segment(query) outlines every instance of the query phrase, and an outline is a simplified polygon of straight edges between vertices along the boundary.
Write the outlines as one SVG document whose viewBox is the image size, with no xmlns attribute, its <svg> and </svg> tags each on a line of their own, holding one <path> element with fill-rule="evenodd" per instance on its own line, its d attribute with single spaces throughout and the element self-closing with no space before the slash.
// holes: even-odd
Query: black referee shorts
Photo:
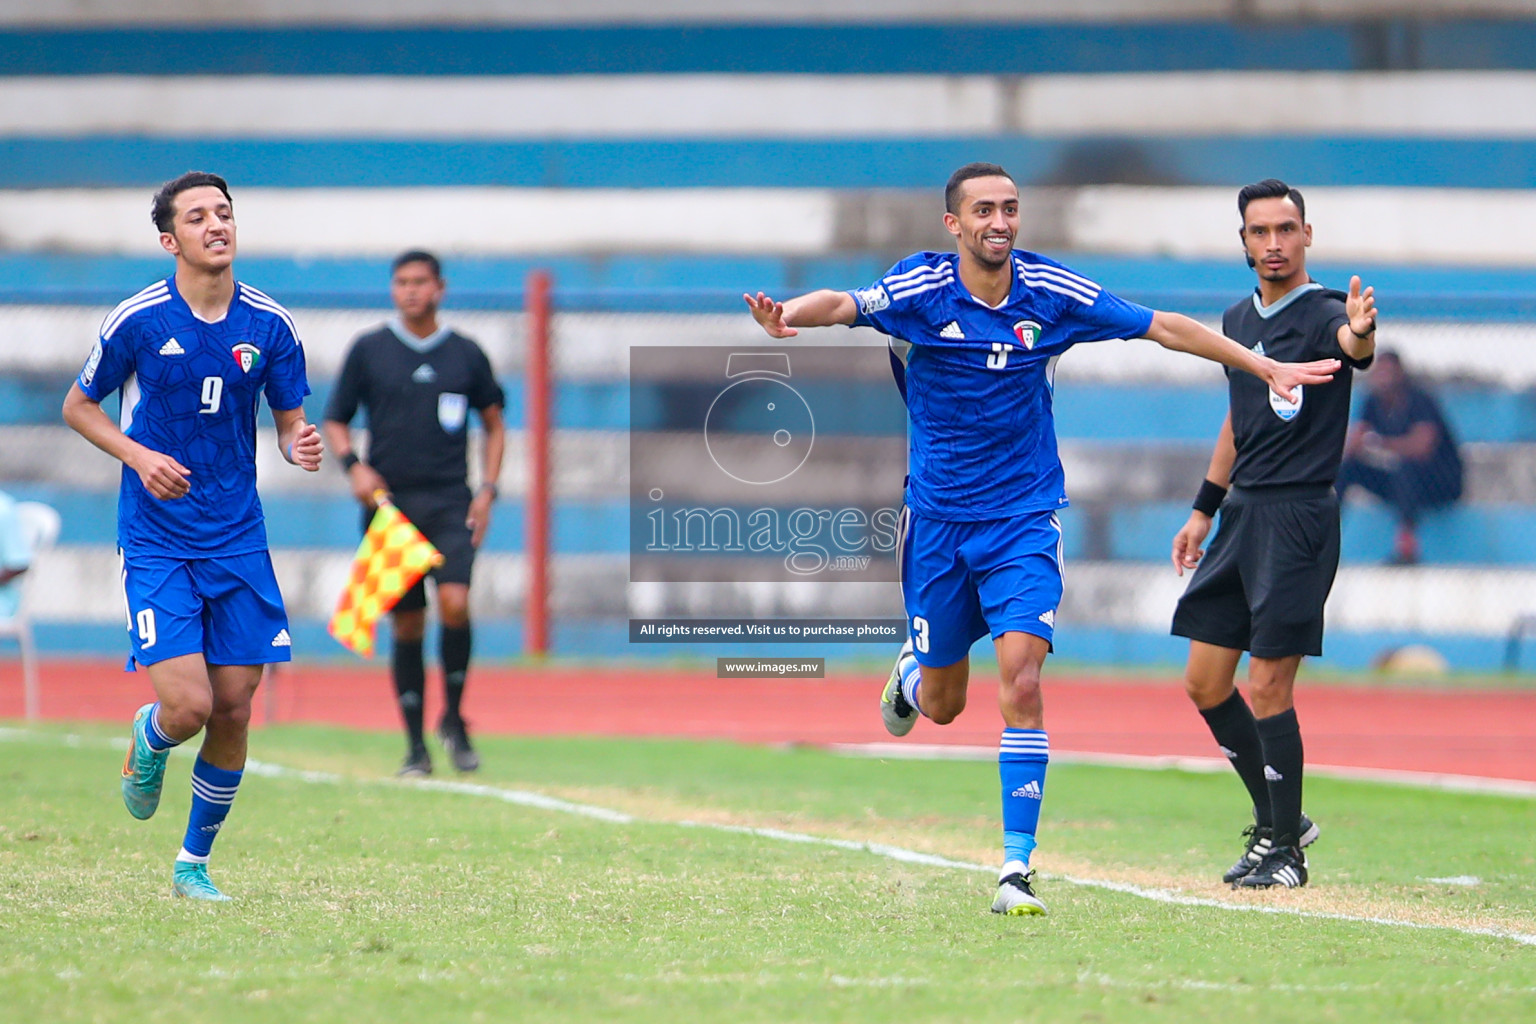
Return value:
<svg viewBox="0 0 1536 1024">
<path fill-rule="evenodd" d="M 1248 489 L 1233 487 L 1222 507 L 1218 530 L 1177 606 L 1172 625 L 1172 634 L 1269 659 L 1322 654 L 1324 606 L 1337 570 L 1340 553 L 1340 517 L 1338 500 L 1331 486 L 1299 485 Z"/>
<path fill-rule="evenodd" d="M 443 555 L 444 563 L 428 573 L 439 583 L 470 584 L 475 550 L 472 544 L 472 532 L 466 524 L 471 494 L 466 484 L 427 489 L 391 491 L 391 500 L 401 511 Z M 397 611 L 417 611 L 427 607 L 424 578 L 403 595 L 393 608 Z M 373 513 L 364 509 L 363 526 L 365 531 Z"/>
</svg>

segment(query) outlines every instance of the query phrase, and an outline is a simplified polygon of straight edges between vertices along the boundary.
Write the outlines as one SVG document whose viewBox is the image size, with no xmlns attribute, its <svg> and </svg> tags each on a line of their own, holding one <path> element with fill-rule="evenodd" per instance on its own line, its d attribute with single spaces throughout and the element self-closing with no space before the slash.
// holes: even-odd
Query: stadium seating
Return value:
<svg viewBox="0 0 1536 1024">
<path fill-rule="evenodd" d="M 579 19 L 556 4 L 525 4 L 493 16 L 467 0 L 371 5 L 300 0 L 232 22 L 172 23 L 148 0 L 133 25 L 103 23 L 81 5 L 42 0 L 21 20 L 0 19 L 0 44 L 10 56 L 0 82 L 0 481 L 63 512 L 59 564 L 70 566 L 70 591 L 40 610 L 42 643 L 91 644 L 118 612 L 92 590 L 108 578 L 117 469 L 58 425 L 58 405 L 103 310 L 167 269 L 144 214 L 148 189 L 187 167 L 205 165 L 231 177 L 242 218 L 241 274 L 293 308 L 308 346 L 317 417 L 347 338 L 381 316 L 388 255 L 410 244 L 438 247 L 446 259 L 453 319 L 484 342 L 507 387 L 514 446 L 486 553 L 498 582 L 476 588 L 482 612 L 507 622 L 522 608 L 522 280 L 535 266 L 556 277 L 556 604 L 566 616 L 562 644 L 612 644 L 612 622 L 645 607 L 784 608 L 784 593 L 725 589 L 687 598 L 622 587 L 628 523 L 625 430 L 647 422 L 654 396 L 625 382 L 629 344 L 750 344 L 761 339 L 739 309 L 741 291 L 863 285 L 909 248 L 948 246 L 935 216 L 936 185 L 962 159 L 996 159 L 1024 186 L 1024 244 L 1056 255 L 1128 298 L 1213 320 L 1252 284 L 1233 247 L 1233 185 L 1275 174 L 1305 188 L 1315 225 L 1314 276 L 1338 287 L 1355 271 L 1378 288 L 1388 343 L 1440 388 L 1470 466 L 1466 503 L 1426 520 L 1422 546 L 1430 566 L 1522 572 L 1536 553 L 1536 271 L 1521 224 L 1536 214 L 1536 18 L 1469 18 L 1458 4 L 1335 0 L 1323 18 L 1300 18 L 1314 4 L 1261 3 L 1260 20 L 1222 18 L 1197 0 L 1103 0 L 1093 18 L 1052 0 L 1037 23 L 1000 24 L 987 48 L 970 43 L 969 18 L 997 16 L 999 0 L 955 0 L 946 25 L 854 0 L 787 9 L 781 3 L 603 0 Z M 1083 347 L 1061 362 L 1055 404 L 1069 480 L 1068 559 L 1087 569 L 1162 563 L 1224 412 L 1220 373 L 1137 343 Z M 307 481 L 280 472 L 262 444 L 262 489 L 290 600 L 314 625 L 359 525 L 337 475 Z M 1377 507 L 1357 502 L 1345 512 L 1345 571 L 1364 573 L 1385 554 L 1392 526 Z M 1120 629 L 1087 602 L 1074 613 L 1090 659 L 1146 651 L 1150 618 Z M 900 432 L 879 418 L 881 381 L 826 402 L 826 433 Z M 1280 88 L 1304 91 L 1274 123 L 1253 123 L 1254 102 Z M 1509 616 L 1489 597 L 1486 635 L 1500 634 Z M 1439 578 L 1407 570 L 1398 587 L 1434 587 Z M 1380 628 L 1438 633 L 1430 618 Z M 187 87 L 203 90 L 199 105 L 171 101 Z"/>
</svg>

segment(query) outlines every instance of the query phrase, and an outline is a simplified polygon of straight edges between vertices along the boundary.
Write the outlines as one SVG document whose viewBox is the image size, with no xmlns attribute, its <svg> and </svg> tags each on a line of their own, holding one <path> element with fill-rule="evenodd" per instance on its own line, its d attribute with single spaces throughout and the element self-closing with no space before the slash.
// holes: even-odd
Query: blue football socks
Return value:
<svg viewBox="0 0 1536 1024">
<path fill-rule="evenodd" d="M 206 862 L 215 839 L 228 813 L 240 784 L 243 772 L 217 768 L 199 757 L 195 762 L 192 773 L 192 804 L 182 850 L 177 859 L 181 861 Z"/>
<path fill-rule="evenodd" d="M 1002 797 L 1005 863 L 1019 862 L 1026 869 L 1035 844 L 1049 754 L 1047 733 L 1043 730 L 1006 728 L 1002 734 L 999 753 L 999 769 Z"/>
<path fill-rule="evenodd" d="M 161 707 L 160 701 L 156 701 L 144 721 L 144 733 L 147 744 L 152 751 L 159 752 L 167 750 L 179 745 L 180 741 L 169 738 L 160 730 L 158 723 L 158 713 Z"/>
</svg>

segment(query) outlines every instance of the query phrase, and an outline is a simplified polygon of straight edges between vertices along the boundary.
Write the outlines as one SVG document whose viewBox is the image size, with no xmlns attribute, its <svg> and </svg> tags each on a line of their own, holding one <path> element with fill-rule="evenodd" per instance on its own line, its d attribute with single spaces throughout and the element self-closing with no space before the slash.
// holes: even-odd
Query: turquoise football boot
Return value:
<svg viewBox="0 0 1536 1024">
<path fill-rule="evenodd" d="M 122 771 L 122 798 L 130 814 L 140 820 L 148 819 L 155 813 L 160 800 L 169 750 L 156 752 L 149 747 L 145 734 L 145 724 L 154 705 L 150 703 L 141 707 L 134 716 L 131 730 L 130 743 Z"/>
<path fill-rule="evenodd" d="M 230 901 L 232 898 L 224 894 L 213 884 L 209 878 L 206 864 L 177 861 L 174 868 L 173 879 L 173 896 L 208 901 Z"/>
</svg>

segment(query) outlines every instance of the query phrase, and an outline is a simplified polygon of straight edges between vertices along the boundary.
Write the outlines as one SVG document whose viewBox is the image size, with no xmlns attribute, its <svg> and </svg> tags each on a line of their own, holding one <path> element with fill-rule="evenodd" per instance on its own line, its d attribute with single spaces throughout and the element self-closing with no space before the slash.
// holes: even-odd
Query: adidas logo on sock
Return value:
<svg viewBox="0 0 1536 1024">
<path fill-rule="evenodd" d="M 939 336 L 942 338 L 963 340 L 965 336 L 957 321 L 951 321 L 940 331 Z"/>
<path fill-rule="evenodd" d="M 1230 760 L 1235 760 L 1238 756 L 1237 752 L 1224 746 L 1220 746 L 1219 748 L 1226 757 Z"/>
<path fill-rule="evenodd" d="M 271 642 L 271 646 L 276 647 L 291 647 L 291 639 L 288 631 L 285 628 L 280 630 Z"/>
<path fill-rule="evenodd" d="M 1038 800 L 1042 799 L 1040 784 L 1032 779 L 1020 787 L 1014 790 L 1010 795 L 1017 798 L 1028 798 Z"/>
<path fill-rule="evenodd" d="M 172 337 L 163 344 L 158 351 L 161 356 L 180 355 L 185 354 L 185 350 L 179 343 L 176 338 Z"/>
<path fill-rule="evenodd" d="M 1267 781 L 1273 782 L 1283 780 L 1283 775 L 1277 771 L 1271 766 L 1267 764 L 1264 767 L 1264 776 Z"/>
</svg>

